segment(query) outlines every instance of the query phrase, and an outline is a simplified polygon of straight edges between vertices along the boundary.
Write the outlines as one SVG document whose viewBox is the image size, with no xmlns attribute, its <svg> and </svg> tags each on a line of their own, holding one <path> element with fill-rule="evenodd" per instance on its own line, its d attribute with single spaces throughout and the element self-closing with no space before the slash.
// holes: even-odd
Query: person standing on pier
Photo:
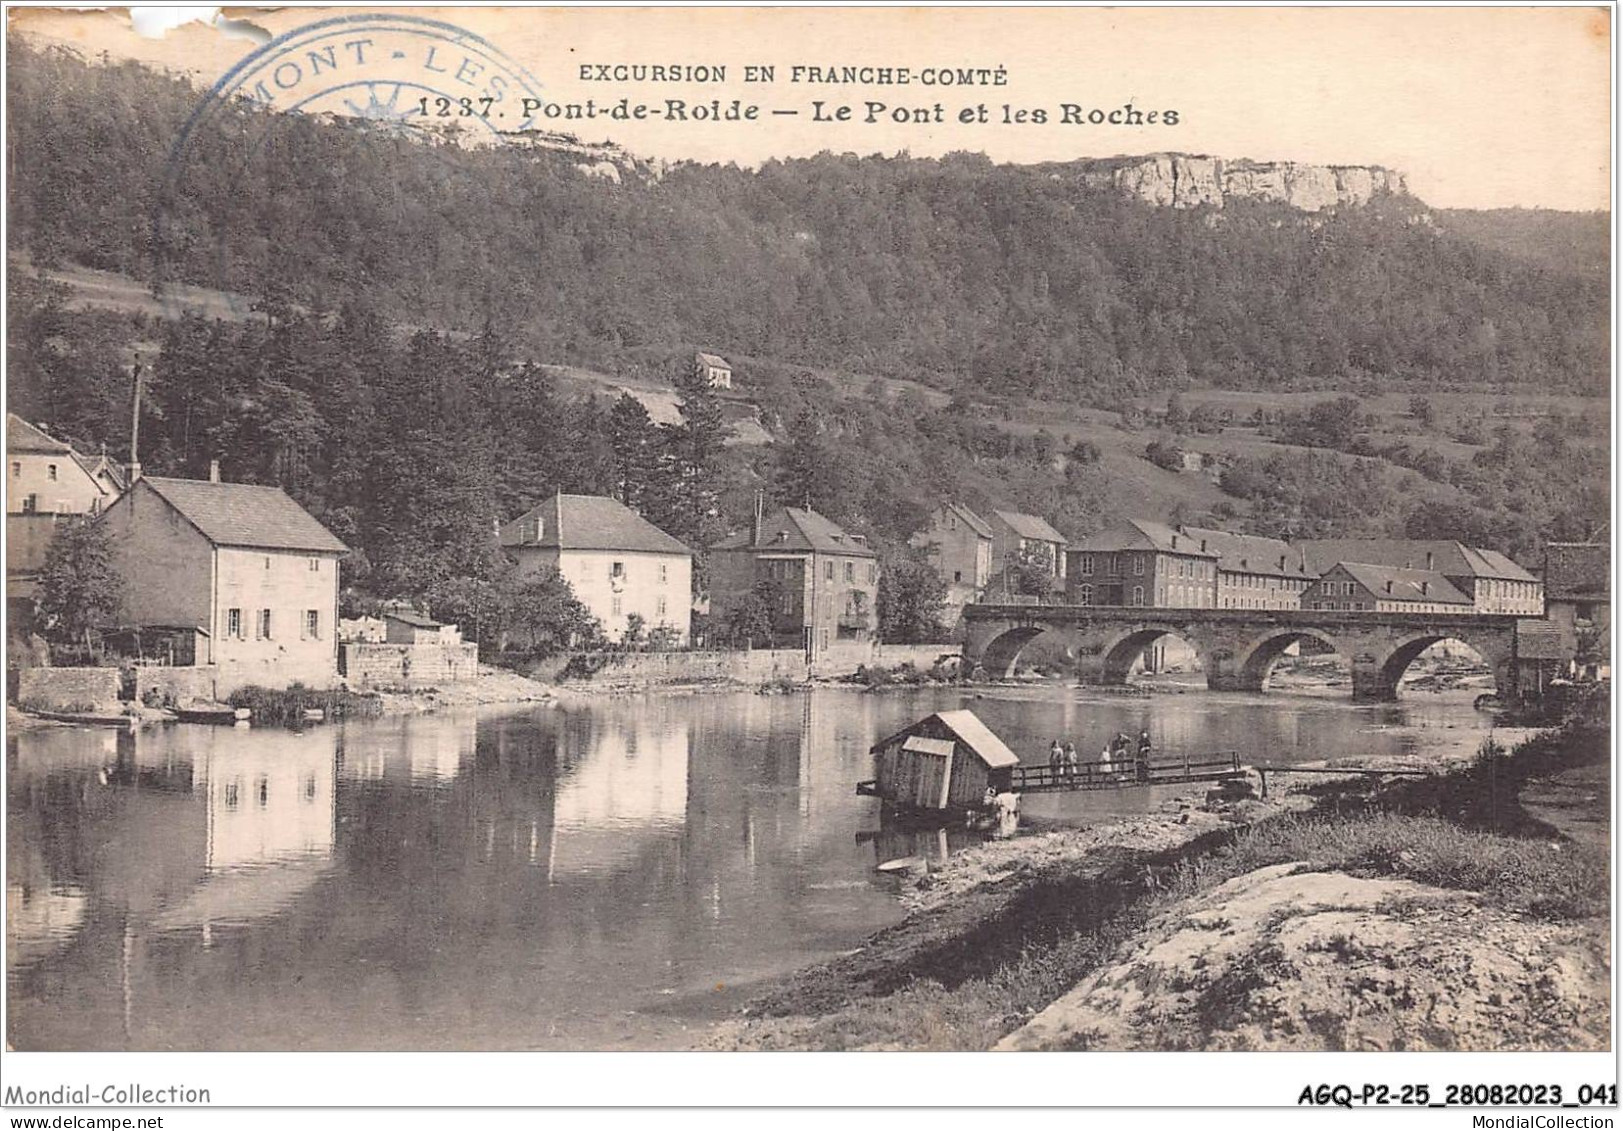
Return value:
<svg viewBox="0 0 1623 1131">
<path fill-rule="evenodd" d="M 1060 741 L 1056 736 L 1051 743 L 1049 750 L 1049 763 L 1052 780 L 1057 782 L 1064 773 L 1065 755 Z"/>
<path fill-rule="evenodd" d="M 1066 772 L 1068 776 L 1074 778 L 1078 776 L 1080 769 L 1080 759 L 1074 742 L 1068 739 L 1064 747 L 1064 758 L 1066 766 Z"/>
<path fill-rule="evenodd" d="M 1152 746 L 1148 729 L 1143 729 L 1139 738 L 1136 751 L 1135 766 L 1137 780 L 1142 783 L 1148 783 L 1150 774 L 1150 757 Z"/>
</svg>

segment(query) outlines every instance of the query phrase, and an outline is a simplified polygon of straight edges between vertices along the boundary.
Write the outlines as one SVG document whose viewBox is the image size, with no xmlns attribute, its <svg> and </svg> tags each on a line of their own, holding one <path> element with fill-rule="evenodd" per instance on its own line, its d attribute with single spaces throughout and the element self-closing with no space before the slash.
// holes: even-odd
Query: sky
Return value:
<svg viewBox="0 0 1623 1131">
<path fill-rule="evenodd" d="M 1403 172 L 1413 193 L 1436 207 L 1602 209 L 1609 207 L 1611 123 L 1610 12 L 1599 8 L 862 8 L 757 9 L 396 9 L 449 22 L 480 36 L 529 74 L 546 101 L 563 104 L 638 102 L 661 108 L 667 98 L 759 106 L 754 122 L 572 121 L 543 124 L 590 141 L 611 140 L 644 157 L 747 163 L 820 152 L 941 154 L 957 150 L 982 151 L 995 161 L 1030 162 L 1162 152 L 1322 164 L 1380 165 Z M 86 54 L 136 58 L 212 84 L 256 46 L 194 22 L 154 39 L 136 34 L 120 14 L 10 9 L 13 29 L 71 44 Z M 788 82 L 795 65 L 1003 69 L 1003 85 L 939 87 Z M 581 81 L 580 66 L 658 63 L 726 67 L 724 83 Z M 1063 103 L 1081 109 L 1175 110 L 1177 124 L 1062 123 Z M 276 35 L 346 10 L 307 8 L 233 12 Z M 852 107 L 850 120 L 816 121 L 814 102 Z M 1003 106 L 1047 113 L 1044 123 L 1003 121 Z M 933 118 L 939 102 L 941 121 L 895 123 L 887 116 L 898 107 Z M 745 83 L 747 65 L 774 67 L 774 83 Z M 870 100 L 886 103 L 878 122 L 863 122 Z M 983 105 L 988 120 L 959 121 Z"/>
</svg>

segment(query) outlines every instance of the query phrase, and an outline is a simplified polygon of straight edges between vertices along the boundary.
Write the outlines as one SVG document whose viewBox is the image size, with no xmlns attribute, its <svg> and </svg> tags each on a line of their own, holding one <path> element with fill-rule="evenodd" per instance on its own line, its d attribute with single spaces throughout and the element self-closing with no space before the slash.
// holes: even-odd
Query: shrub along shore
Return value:
<svg viewBox="0 0 1623 1131">
<path fill-rule="evenodd" d="M 1605 839 L 1566 838 L 1519 803 L 1525 787 L 1575 773 L 1604 774 L 1610 751 L 1605 727 L 1576 724 L 1533 736 L 1509 751 L 1488 738 L 1474 761 L 1423 780 L 1321 779 L 1259 801 L 1170 802 L 1159 815 L 1110 826 L 1028 836 L 969 849 L 904 893 L 913 913 L 850 954 L 790 976 L 711 1036 L 709 1047 L 773 1049 L 1204 1048 L 1604 1048 L 1609 1024 L 1605 963 L 1610 884 Z M 1429 989 L 1456 1013 L 1442 1022 L 1414 1003 Z M 1169 947 L 1185 947 L 1191 961 L 1168 972 L 1153 961 Z M 1289 931 L 1315 939 L 1292 949 Z"/>
</svg>

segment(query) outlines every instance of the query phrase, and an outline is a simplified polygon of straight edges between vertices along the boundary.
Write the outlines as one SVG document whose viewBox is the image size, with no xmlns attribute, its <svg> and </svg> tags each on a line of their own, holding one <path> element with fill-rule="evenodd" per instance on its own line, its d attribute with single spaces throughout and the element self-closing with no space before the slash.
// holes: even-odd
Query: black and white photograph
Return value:
<svg viewBox="0 0 1623 1131">
<path fill-rule="evenodd" d="M 721 1072 L 788 1071 L 780 1052 L 1079 1053 L 973 1060 L 981 1085 L 935 1094 L 896 1059 L 821 1059 L 823 1102 L 1023 1103 L 1018 1075 L 1042 1063 L 1046 1103 L 1613 1109 L 1612 453 L 1612 7 L 623 8 L 201 8 L 163 14 L 8 7 L 5 55 L 5 1107 L 47 1109 L 291 1104 L 245 1057 L 229 1089 L 174 1056 L 137 1075 L 32 1054 L 675 1052 Z M 1428 1054 L 1395 1059 L 1259 1057 L 1209 1092 L 1161 1096 L 1138 1053 Z M 424 1104 L 431 1080 L 351 1081 L 356 1102 Z M 1445 1053 L 1586 1053 L 1511 1071 Z M 1099 1081 L 1058 1099 L 1054 1065 Z M 868 1069 L 842 1096 L 840 1062 Z"/>
</svg>

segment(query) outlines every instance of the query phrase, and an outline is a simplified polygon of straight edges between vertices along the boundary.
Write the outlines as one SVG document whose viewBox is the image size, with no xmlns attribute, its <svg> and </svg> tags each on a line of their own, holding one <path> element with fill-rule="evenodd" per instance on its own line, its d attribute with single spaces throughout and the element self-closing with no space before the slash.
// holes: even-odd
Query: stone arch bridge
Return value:
<svg viewBox="0 0 1623 1131">
<path fill-rule="evenodd" d="M 1291 644 L 1311 640 L 1345 657 L 1352 666 L 1352 694 L 1355 701 L 1393 700 L 1404 671 L 1425 649 L 1442 640 L 1459 640 L 1477 651 L 1492 668 L 1500 695 L 1508 698 L 1515 689 L 1516 616 L 1443 614 L 1439 615 L 1303 610 L 1177 609 L 1097 606 L 972 604 L 965 607 L 964 671 L 973 671 L 977 665 L 996 677 L 1012 676 L 1018 656 L 1028 643 L 1046 633 L 1057 634 L 1076 658 L 1079 678 L 1085 683 L 1122 685 L 1135 661 L 1151 643 L 1169 634 L 1183 639 L 1196 651 L 1212 691 L 1265 691 L 1273 667 Z"/>
</svg>

